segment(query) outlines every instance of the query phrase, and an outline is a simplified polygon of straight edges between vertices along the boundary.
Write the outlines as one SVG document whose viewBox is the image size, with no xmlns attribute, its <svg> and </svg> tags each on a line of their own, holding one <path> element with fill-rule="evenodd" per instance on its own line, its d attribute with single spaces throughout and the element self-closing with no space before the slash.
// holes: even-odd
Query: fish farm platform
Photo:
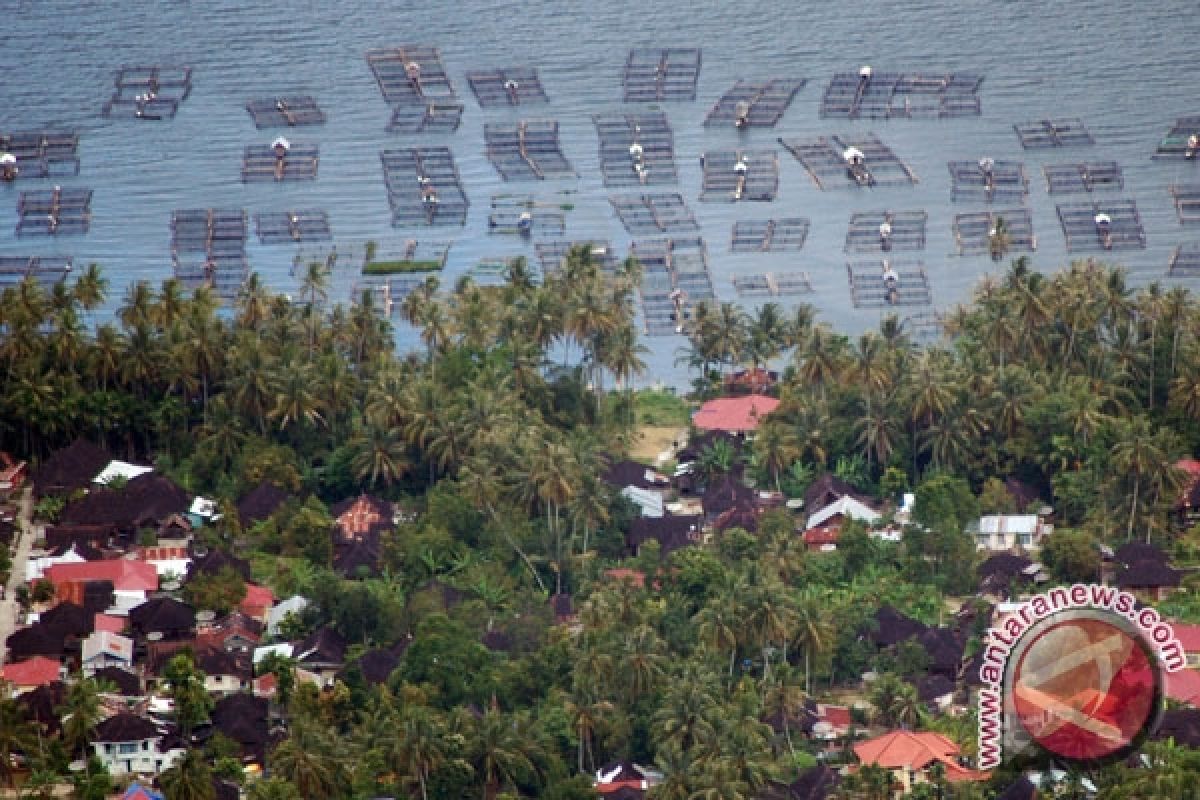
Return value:
<svg viewBox="0 0 1200 800">
<path fill-rule="evenodd" d="M 271 145 L 250 145 L 245 148 L 241 177 L 242 181 L 247 183 L 304 180 L 314 180 L 317 176 L 319 160 L 319 147 L 314 144 L 292 144 L 287 150 L 282 159 L 278 158 Z"/>
<path fill-rule="evenodd" d="M 666 233 L 686 233 L 698 231 L 699 227 L 692 213 L 687 207 L 682 195 L 665 193 L 610 197 L 610 202 L 627 231 L 632 235 L 654 235 Z"/>
<path fill-rule="evenodd" d="M 371 50 L 367 52 L 367 61 L 388 104 L 422 104 L 431 99 L 449 99 L 455 96 L 453 86 L 446 72 L 437 47 L 420 44 L 413 44 L 400 47 Z M 410 64 L 418 68 L 410 75 Z"/>
<path fill-rule="evenodd" d="M 507 284 L 510 268 L 517 257 L 493 257 L 480 259 L 476 264 L 467 271 L 466 276 L 479 286 L 498 287 Z M 541 282 L 536 278 L 534 282 Z"/>
<path fill-rule="evenodd" d="M 923 211 L 884 211 L 854 213 L 850 220 L 844 248 L 846 252 L 863 253 L 898 251 L 911 251 L 925 249 L 927 213 Z M 892 227 L 889 236 L 885 239 L 879 229 L 886 223 Z"/>
<path fill-rule="evenodd" d="M 939 339 L 944 335 L 945 331 L 944 323 L 940 314 L 933 311 L 915 313 L 904 317 L 900 322 L 900 329 L 913 339 L 919 341 L 931 341 Z"/>
<path fill-rule="evenodd" d="M 777 194 L 779 183 L 779 169 L 778 156 L 774 150 L 709 151 L 702 156 L 703 180 L 700 200 L 705 202 L 718 201 L 732 202 L 743 201 L 773 201 Z M 745 163 L 745 173 L 739 173 L 735 167 L 740 163 Z"/>
<path fill-rule="evenodd" d="M 540 242 L 535 245 L 535 251 L 544 275 L 548 275 L 558 272 L 561 268 L 572 248 L 585 245 L 589 247 L 593 261 L 601 272 L 615 273 L 617 266 L 617 259 L 610 242 L 602 240 L 582 240 L 576 241 L 554 240 L 556 241 Z"/>
<path fill-rule="evenodd" d="M 14 286 L 27 278 L 31 278 L 40 284 L 46 286 L 63 282 L 73 268 L 72 258 L 66 257 L 17 256 L 0 256 L 0 289 Z"/>
<path fill-rule="evenodd" d="M 283 96 L 255 99 L 248 102 L 246 107 L 258 129 L 284 127 L 295 127 L 319 125 L 326 123 L 326 117 L 312 96 Z"/>
<path fill-rule="evenodd" d="M 491 211 L 488 219 L 489 233 L 504 234 L 523 234 L 532 236 L 561 235 L 565 232 L 565 214 L 558 204 L 537 201 L 531 196 L 499 195 L 491 198 Z M 528 214 L 527 230 L 522 230 L 522 214 Z"/>
<path fill-rule="evenodd" d="M 16 230 L 18 236 L 29 234 L 56 235 L 75 234 L 86 234 L 90 226 L 90 203 L 93 193 L 91 189 L 84 189 L 55 187 L 49 190 L 21 191 L 17 205 L 18 220 Z"/>
<path fill-rule="evenodd" d="M 1051 165 L 1047 165 L 1043 168 L 1049 194 L 1059 194 L 1085 192 L 1110 189 L 1122 189 L 1124 185 L 1122 170 L 1115 161 L 1098 161 Z"/>
<path fill-rule="evenodd" d="M 634 242 L 629 255 L 637 259 L 642 268 L 642 283 L 640 289 L 646 335 L 674 335 L 682 325 L 681 312 L 685 320 L 690 314 L 690 309 L 698 302 L 715 302 L 716 297 L 708 267 L 705 244 L 702 238 L 660 239 Z"/>
<path fill-rule="evenodd" d="M 392 133 L 451 133 L 457 130 L 460 124 L 464 106 L 460 103 L 445 101 L 431 101 L 429 102 L 407 102 L 395 105 L 385 131 Z"/>
<path fill-rule="evenodd" d="M 451 151 L 445 147 L 387 150 L 381 151 L 381 160 L 394 227 L 461 225 L 465 223 L 469 203 L 461 183 Z"/>
<path fill-rule="evenodd" d="M 981 105 L 978 93 L 983 81 L 982 75 L 966 73 L 936 74 L 908 73 L 874 73 L 865 81 L 858 72 L 835 73 L 826 89 L 820 105 L 820 116 L 824 118 L 899 118 L 928 117 L 943 118 L 977 116 L 981 115 Z"/>
<path fill-rule="evenodd" d="M 1177 158 L 1186 158 L 1188 154 L 1188 142 L 1190 137 L 1194 135 L 1200 136 L 1200 115 L 1179 117 L 1172 127 L 1161 141 L 1152 157 L 1156 159 Z M 1200 161 L 1200 150 L 1193 153 L 1192 158 Z"/>
<path fill-rule="evenodd" d="M 520 181 L 554 179 L 571 179 L 578 176 L 560 149 L 558 123 L 552 120 L 529 120 L 511 124 L 486 124 L 484 130 L 487 156 L 505 181 Z"/>
<path fill-rule="evenodd" d="M 549 100 L 542 85 L 536 68 L 519 66 L 493 70 L 467 72 L 467 80 L 481 108 L 499 108 L 530 104 L 547 103 Z"/>
<path fill-rule="evenodd" d="M 150 120 L 172 119 L 191 91 L 191 68 L 168 66 L 126 66 L 119 70 L 116 77 L 114 93 L 103 108 L 103 116 L 122 116 Z"/>
<path fill-rule="evenodd" d="M 392 317 L 398 310 L 400 305 L 407 296 L 418 289 L 424 282 L 427 276 L 419 275 L 402 275 L 398 276 L 375 276 L 363 278 L 352 285 L 352 297 L 356 302 L 365 294 L 369 294 L 377 304 L 376 309 L 378 313 L 386 317 Z"/>
<path fill-rule="evenodd" d="M 932 301 L 930 283 L 922 262 L 905 262 L 886 259 L 847 263 L 847 273 L 853 305 L 857 308 L 878 308 L 931 305 Z M 890 287 L 884 280 L 889 270 L 894 273 L 896 280 Z"/>
<path fill-rule="evenodd" d="M 320 210 L 296 210 L 280 212 L 264 212 L 255 216 L 256 232 L 262 244 L 296 243 L 332 240 L 332 233 L 327 212 Z"/>
<path fill-rule="evenodd" d="M 593 116 L 598 133 L 600 162 L 605 187 L 616 188 L 679 183 L 674 159 L 673 134 L 665 113 L 659 112 L 640 113 L 611 113 Z M 642 148 L 641 158 L 645 170 L 639 175 L 631 149 L 635 144 Z"/>
<path fill-rule="evenodd" d="M 1181 224 L 1193 224 L 1200 223 L 1200 183 L 1190 185 L 1172 185 L 1169 190 L 1173 198 L 1178 217 Z"/>
<path fill-rule="evenodd" d="M 1190 242 L 1178 246 L 1175 250 L 1170 261 L 1168 272 L 1170 276 L 1191 278 L 1200 277 L 1200 242 Z"/>
<path fill-rule="evenodd" d="M 956 201 L 967 199 L 988 202 L 1000 201 L 1005 202 L 1021 202 L 1028 195 L 1029 183 L 1023 163 L 1015 161 L 995 160 L 990 171 L 985 170 L 980 161 L 949 161 L 948 167 L 952 183 L 952 199 Z"/>
<path fill-rule="evenodd" d="M 1062 204 L 1057 207 L 1058 214 L 1066 239 L 1068 252 L 1107 250 L 1141 249 L 1146 247 L 1146 237 L 1135 202 L 1131 200 L 1114 200 L 1105 202 Z M 1098 229 L 1094 217 L 1101 213 L 1109 215 L 1111 222 L 1109 235 L 1106 239 Z"/>
<path fill-rule="evenodd" d="M 850 136 L 838 135 L 813 139 L 779 139 L 780 143 L 803 165 L 820 189 L 867 186 L 891 186 L 916 184 L 918 180 L 913 170 L 873 133 Z M 852 170 L 843 155 L 849 149 L 858 149 L 864 157 L 864 165 L 857 170 Z"/>
<path fill-rule="evenodd" d="M 802 249 L 810 228 L 810 221 L 805 218 L 784 218 L 761 220 L 744 220 L 735 222 L 733 226 L 730 249 L 736 253 L 759 252 L 794 252 Z"/>
<path fill-rule="evenodd" d="M 726 124 L 747 128 L 775 126 L 790 105 L 795 95 L 806 83 L 805 79 L 793 80 L 776 79 L 763 82 L 756 82 L 740 80 L 716 102 L 705 119 L 705 127 Z M 739 126 L 739 120 L 744 120 Z"/>
<path fill-rule="evenodd" d="M 1082 146 L 1094 144 L 1094 140 L 1082 121 L 1077 118 L 1041 120 L 1028 123 L 1013 125 L 1023 149 L 1037 149 L 1070 146 Z"/>
<path fill-rule="evenodd" d="M 0 153 L 12 154 L 17 160 L 17 179 L 68 177 L 79 175 L 80 162 L 77 154 L 79 135 L 72 131 L 26 131 L 0 134 Z"/>
<path fill-rule="evenodd" d="M 630 52 L 624 68 L 622 81 L 624 102 L 693 101 L 696 96 L 696 86 L 701 63 L 701 50 L 697 48 L 633 48 Z"/>
<path fill-rule="evenodd" d="M 172 235 L 172 255 L 175 275 L 190 289 L 208 285 L 221 299 L 230 300 L 236 297 L 248 275 L 248 266 L 245 255 L 247 232 L 246 212 L 241 209 L 186 209 L 173 212 L 171 221 Z"/>
<path fill-rule="evenodd" d="M 814 292 L 808 272 L 767 273 L 735 277 L 732 282 L 739 296 L 757 298 L 766 298 L 810 294 Z"/>
<path fill-rule="evenodd" d="M 997 250 L 1001 258 L 1010 251 L 1036 251 L 1036 238 L 1033 231 L 1031 211 L 1022 207 L 1004 210 L 976 212 L 959 214 L 954 217 L 953 230 L 958 250 L 961 255 L 976 255 L 992 252 L 993 243 L 991 233 L 998 221 L 1003 220 L 1007 242 Z"/>
</svg>

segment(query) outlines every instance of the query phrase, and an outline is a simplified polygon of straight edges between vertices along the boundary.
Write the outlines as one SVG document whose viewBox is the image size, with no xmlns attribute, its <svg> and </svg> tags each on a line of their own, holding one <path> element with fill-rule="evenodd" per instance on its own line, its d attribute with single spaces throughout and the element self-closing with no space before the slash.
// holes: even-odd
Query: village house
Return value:
<svg viewBox="0 0 1200 800">
<path fill-rule="evenodd" d="M 1180 589 L 1180 573 L 1166 563 L 1148 559 L 1133 563 L 1117 571 L 1115 583 L 1120 588 L 1131 592 L 1144 602 L 1158 602 L 1164 600 L 1172 593 Z"/>
<path fill-rule="evenodd" d="M 89 562 L 56 564 L 46 570 L 45 577 L 54 584 L 59 597 L 71 597 L 72 591 L 81 592 L 83 584 L 102 582 L 111 584 L 113 596 L 113 605 L 109 612 L 118 615 L 125 615 L 131 609 L 145 602 L 149 592 L 157 591 L 159 587 L 158 573 L 152 565 L 146 562 L 121 558 Z M 73 590 L 72 586 L 81 587 Z"/>
<path fill-rule="evenodd" d="M 898 730 L 855 744 L 853 749 L 858 762 L 863 765 L 874 764 L 891 772 L 896 795 L 906 794 L 918 785 L 931 782 L 931 768 L 939 764 L 950 783 L 986 780 L 987 774 L 963 766 L 960 762 L 961 750 L 952 740 L 938 733 Z"/>
<path fill-rule="evenodd" d="M 92 741 L 93 753 L 113 775 L 135 774 L 140 775 L 156 775 L 169 768 L 185 754 L 186 748 L 180 743 L 165 744 L 166 734 L 153 722 L 141 716 L 129 713 L 119 713 L 97 724 Z"/>
<path fill-rule="evenodd" d="M 967 532 L 974 538 L 977 550 L 996 553 L 1003 552 L 1035 552 L 1040 549 L 1043 538 L 1053 532 L 1053 527 L 1042 515 L 1025 514 L 1021 515 L 987 515 L 968 526 Z"/>
<path fill-rule="evenodd" d="M 62 664 L 57 660 L 38 656 L 24 661 L 5 664 L 0 670 L 0 678 L 8 685 L 10 697 L 15 697 L 62 679 Z"/>
<path fill-rule="evenodd" d="M 876 508 L 851 494 L 845 494 L 832 502 L 812 511 L 806 522 L 803 536 L 807 549 L 811 551 L 834 551 L 842 528 L 847 520 L 856 520 L 871 525 L 879 521 L 882 515 Z"/>
<path fill-rule="evenodd" d="M 85 676 L 90 676 L 107 667 L 114 667 L 126 670 L 132 670 L 134 665 L 134 641 L 128 637 L 105 631 L 98 631 L 93 633 L 82 642 L 81 670 Z"/>
<path fill-rule="evenodd" d="M 743 436 L 752 433 L 763 419 L 777 408 L 780 400 L 759 393 L 737 397 L 721 397 L 706 402 L 693 414 L 692 421 L 695 427 L 700 430 L 718 430 Z"/>
</svg>

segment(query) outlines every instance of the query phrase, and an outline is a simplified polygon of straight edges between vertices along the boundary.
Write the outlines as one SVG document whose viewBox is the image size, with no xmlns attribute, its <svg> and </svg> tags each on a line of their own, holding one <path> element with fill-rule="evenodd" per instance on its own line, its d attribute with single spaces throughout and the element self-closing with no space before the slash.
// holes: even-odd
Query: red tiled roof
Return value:
<svg viewBox="0 0 1200 800">
<path fill-rule="evenodd" d="M 263 608 L 268 608 L 274 605 L 275 597 L 272 591 L 269 587 L 262 586 L 252 583 L 246 583 L 246 593 L 242 603 L 243 607 L 248 605 Z"/>
<path fill-rule="evenodd" d="M 374 531 L 391 526 L 392 522 L 390 505 L 383 501 L 364 494 L 353 500 L 347 507 L 335 508 L 336 522 L 343 541 L 361 540 Z"/>
<path fill-rule="evenodd" d="M 848 729 L 852 721 L 849 707 L 826 705 L 823 704 L 819 706 L 819 715 L 835 729 Z"/>
<path fill-rule="evenodd" d="M 153 591 L 159 588 L 158 576 L 155 567 L 147 562 L 121 559 L 93 562 L 57 564 L 48 568 L 45 573 L 46 578 L 56 585 L 69 582 L 111 581 L 115 591 Z"/>
<path fill-rule="evenodd" d="M 189 559 L 190 555 L 186 547 L 163 547 L 155 546 L 153 547 L 141 547 L 137 549 L 139 559 L 145 561 L 154 561 L 177 560 Z"/>
<path fill-rule="evenodd" d="M 1200 477 L 1200 460 L 1186 458 L 1178 461 L 1175 465 L 1176 468 L 1187 472 L 1194 477 Z"/>
<path fill-rule="evenodd" d="M 1189 624 L 1178 622 L 1172 622 L 1171 625 L 1176 637 L 1186 653 L 1200 653 L 1200 625 Z"/>
<path fill-rule="evenodd" d="M 94 614 L 94 630 L 103 632 L 105 631 L 118 634 L 123 633 L 126 625 L 126 619 L 121 617 L 100 613 Z"/>
<path fill-rule="evenodd" d="M 1180 702 L 1195 706 L 1200 707 L 1200 672 L 1192 669 L 1183 669 L 1177 672 L 1167 673 L 1166 680 L 1166 692 L 1167 696 Z"/>
<path fill-rule="evenodd" d="M 840 524 L 822 526 L 810 529 L 804 532 L 803 537 L 804 542 L 808 545 L 813 545 L 836 544 L 840 535 Z"/>
<path fill-rule="evenodd" d="M 0 677 L 17 687 L 34 687 L 47 685 L 59 679 L 61 665 L 59 661 L 41 656 L 38 656 L 25 661 L 4 665 L 0 672 Z"/>
<path fill-rule="evenodd" d="M 904 768 L 921 769 L 936 760 L 957 766 L 956 758 L 960 755 L 960 748 L 946 737 L 937 733 L 900 730 L 858 743 L 854 747 L 855 754 L 862 764 L 876 764 L 887 769 Z"/>
<path fill-rule="evenodd" d="M 730 398 L 719 398 L 706 402 L 693 416 L 693 422 L 697 428 L 709 430 L 721 430 L 735 432 L 748 431 L 756 429 L 761 419 L 776 409 L 781 401 L 768 396 L 753 394 L 742 397 Z"/>
</svg>

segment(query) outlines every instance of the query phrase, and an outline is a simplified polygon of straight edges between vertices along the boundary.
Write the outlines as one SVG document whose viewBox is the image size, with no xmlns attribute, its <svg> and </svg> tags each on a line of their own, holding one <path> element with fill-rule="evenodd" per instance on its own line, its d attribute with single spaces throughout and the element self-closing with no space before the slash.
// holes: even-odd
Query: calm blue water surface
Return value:
<svg viewBox="0 0 1200 800">
<path fill-rule="evenodd" d="M 483 258 L 533 252 L 514 237 L 487 235 L 487 209 L 492 194 L 577 192 L 566 221 L 569 239 L 611 239 L 623 255 L 630 238 L 613 213 L 600 177 L 593 113 L 650 107 L 621 104 L 620 74 L 630 46 L 704 48 L 696 102 L 663 104 L 674 129 L 681 190 L 703 229 L 720 299 L 735 300 L 734 275 L 797 269 L 809 272 L 816 292 L 803 298 L 838 328 L 851 333 L 876 325 L 882 313 L 851 307 L 843 248 L 848 220 L 854 211 L 925 209 L 929 215 L 925 261 L 938 311 L 965 300 L 982 275 L 999 268 L 985 257 L 958 257 L 950 228 L 954 214 L 984 208 L 980 203 L 951 203 L 947 161 L 982 157 L 1024 160 L 1030 179 L 1038 268 L 1051 270 L 1069 260 L 1054 204 L 1088 199 L 1087 195 L 1048 196 L 1040 168 L 1047 163 L 1115 159 L 1125 171 L 1124 197 L 1136 199 L 1148 239 L 1148 249 L 1118 254 L 1138 285 L 1165 278 L 1175 246 L 1200 236 L 1180 226 L 1167 190 L 1170 183 L 1200 182 L 1200 162 L 1151 161 L 1151 152 L 1176 117 L 1200 112 L 1195 65 L 1200 22 L 1194 2 L 1078 4 L 979 0 L 842 4 L 613 2 L 318 3 L 78 2 L 0 2 L 0 131 L 64 127 L 80 131 L 81 174 L 60 184 L 94 189 L 92 228 L 87 236 L 15 237 L 17 193 L 54 183 L 31 179 L 0 187 L 0 254 L 72 255 L 77 264 L 98 261 L 111 279 L 113 306 L 133 279 L 158 281 L 171 275 L 169 218 L 173 208 L 242 207 L 250 212 L 311 208 L 328 210 L 339 252 L 360 255 L 364 241 L 376 239 L 385 251 L 409 238 L 454 242 L 443 279 L 446 285 Z M 818 118 L 818 102 L 831 75 L 865 63 L 881 71 L 963 71 L 984 73 L 982 118 L 845 122 Z M 384 132 L 390 113 L 364 58 L 367 49 L 408 43 L 437 44 L 465 111 L 460 129 L 451 135 L 395 135 Z M 451 146 L 472 204 L 466 228 L 393 230 L 378 157 L 384 147 Z M 310 183 L 244 185 L 239 181 L 243 147 L 270 141 L 277 131 L 258 131 L 243 106 L 251 97 L 313 94 L 329 118 L 323 127 L 295 129 L 290 138 L 321 145 L 320 178 Z M 912 188 L 820 191 L 776 137 L 809 137 L 872 130 L 917 172 L 921 182 Z M 552 117 L 561 125 L 563 150 L 580 175 L 579 180 L 505 184 L 484 155 L 483 124 L 522 117 Z M 193 92 L 172 121 L 104 119 L 101 112 L 119 66 L 154 63 L 193 66 Z M 780 192 L 775 203 L 700 203 L 700 153 L 737 146 L 778 149 L 781 167 Z M 736 78 L 802 77 L 809 80 L 777 127 L 746 132 L 701 126 L 710 107 Z M 552 104 L 482 112 L 468 87 L 466 71 L 516 65 L 537 66 Z M 807 243 L 799 254 L 729 254 L 730 229 L 736 219 L 805 216 L 813 222 Z M 1093 147 L 1022 151 L 1012 125 L 1047 117 L 1082 117 L 1097 141 Z M 247 251 L 251 265 L 277 290 L 292 291 L 295 246 L 261 246 L 252 235 Z M 672 365 L 682 337 L 652 338 L 651 379 L 683 384 L 686 376 Z M 343 257 L 335 273 L 336 297 L 347 297 L 357 278 L 356 264 Z M 414 336 L 401 328 L 397 340 L 407 348 Z"/>
</svg>

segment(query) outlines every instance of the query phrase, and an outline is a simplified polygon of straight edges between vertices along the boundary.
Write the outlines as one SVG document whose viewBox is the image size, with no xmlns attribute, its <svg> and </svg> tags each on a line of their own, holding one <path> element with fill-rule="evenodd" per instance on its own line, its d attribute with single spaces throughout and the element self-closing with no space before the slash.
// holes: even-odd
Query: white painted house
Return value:
<svg viewBox="0 0 1200 800">
<path fill-rule="evenodd" d="M 969 526 L 967 531 L 974 539 L 978 550 L 992 552 L 1035 551 L 1040 549 L 1043 538 L 1053 531 L 1053 526 L 1037 515 L 990 515 L 981 517 L 977 522 Z"/>
<path fill-rule="evenodd" d="M 131 671 L 133 667 L 134 644 L 132 639 L 109 631 L 95 631 L 83 640 L 81 647 L 81 670 L 85 676 L 92 677 L 98 670 L 111 666 Z"/>
<path fill-rule="evenodd" d="M 184 756 L 185 750 L 182 746 L 171 746 L 166 749 L 161 749 L 164 731 L 152 721 L 138 715 L 127 713 L 119 713 L 98 724 L 92 742 L 93 752 L 112 775 L 156 775 L 169 768 Z"/>
</svg>

